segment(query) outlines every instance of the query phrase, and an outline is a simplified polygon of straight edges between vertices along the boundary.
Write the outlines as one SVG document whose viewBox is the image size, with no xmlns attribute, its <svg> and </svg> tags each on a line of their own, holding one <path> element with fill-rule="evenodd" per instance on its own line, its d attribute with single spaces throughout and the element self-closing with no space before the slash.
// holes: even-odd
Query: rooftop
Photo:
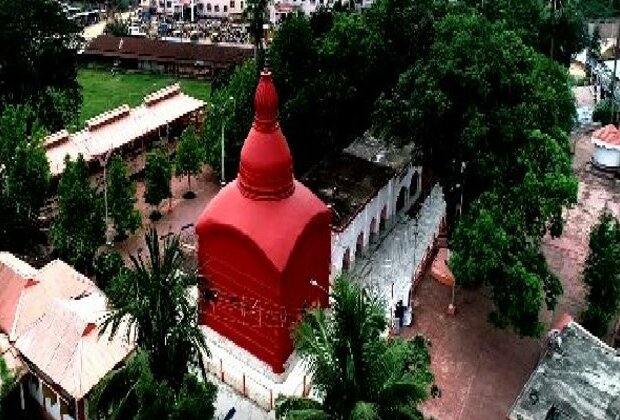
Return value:
<svg viewBox="0 0 620 420">
<path fill-rule="evenodd" d="M 253 49 L 205 44 L 180 43 L 136 37 L 117 37 L 106 35 L 102 35 L 89 42 L 82 55 L 91 56 L 99 56 L 121 58 L 135 58 L 143 60 L 164 61 L 170 62 L 181 61 L 194 63 L 200 62 L 223 66 L 239 64 L 253 56 Z"/>
<path fill-rule="evenodd" d="M 575 322 L 570 322 L 559 333 L 559 345 L 546 351 L 520 394 L 509 415 L 509 420 L 580 419 L 617 420 L 620 416 L 620 356 L 618 352 L 601 341 Z"/>
<path fill-rule="evenodd" d="M 356 215 L 388 182 L 397 173 L 391 167 L 375 164 L 363 158 L 347 153 L 341 153 L 331 158 L 327 158 L 304 175 L 300 181 L 305 185 L 325 203 L 329 205 L 333 211 L 333 229 L 340 231 L 349 224 Z"/>
<path fill-rule="evenodd" d="M 412 142 L 402 145 L 398 145 L 395 141 L 389 141 L 385 139 L 374 136 L 370 133 L 366 132 L 347 147 L 344 152 L 377 164 L 383 166 L 389 167 L 399 173 L 411 162 L 413 154 L 415 150 L 415 144 Z"/>
<path fill-rule="evenodd" d="M 192 97 L 181 92 L 179 84 L 174 84 L 163 88 L 146 96 L 142 104 L 134 108 L 124 105 L 105 112 L 88 120 L 84 129 L 71 134 L 66 129 L 50 135 L 44 140 L 44 144 L 52 175 L 59 176 L 64 170 L 64 159 L 68 154 L 74 161 L 80 153 L 87 163 L 105 155 L 109 150 L 115 150 L 163 127 L 169 123 L 204 107 L 205 102 Z"/>
</svg>

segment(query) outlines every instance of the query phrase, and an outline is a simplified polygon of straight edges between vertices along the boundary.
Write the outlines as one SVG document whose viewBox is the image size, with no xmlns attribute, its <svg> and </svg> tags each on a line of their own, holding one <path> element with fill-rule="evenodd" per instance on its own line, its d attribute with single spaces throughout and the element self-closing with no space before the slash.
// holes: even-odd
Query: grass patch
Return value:
<svg viewBox="0 0 620 420">
<path fill-rule="evenodd" d="M 83 127 L 86 120 L 113 108 L 126 104 L 132 107 L 139 105 L 142 101 L 144 96 L 163 87 L 179 81 L 183 92 L 198 99 L 208 100 L 211 92 L 211 85 L 209 81 L 188 79 L 178 79 L 173 76 L 162 74 L 128 74 L 118 73 L 114 76 L 109 70 L 81 68 L 78 72 L 78 80 L 82 88 L 83 102 L 79 120 L 79 128 Z"/>
</svg>

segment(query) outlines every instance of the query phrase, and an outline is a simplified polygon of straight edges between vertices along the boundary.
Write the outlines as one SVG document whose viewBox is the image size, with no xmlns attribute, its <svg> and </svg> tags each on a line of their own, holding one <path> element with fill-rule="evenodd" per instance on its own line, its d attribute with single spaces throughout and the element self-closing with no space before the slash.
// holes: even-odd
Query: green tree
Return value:
<svg viewBox="0 0 620 420">
<path fill-rule="evenodd" d="M 71 161 L 69 157 L 65 157 L 65 168 L 58 187 L 58 214 L 53 224 L 50 237 L 55 253 L 61 258 L 76 268 L 79 272 L 90 272 L 96 251 L 105 242 L 105 225 L 102 201 L 98 193 L 91 187 L 88 175 L 88 168 L 81 153 L 75 161 Z"/>
<path fill-rule="evenodd" d="M 89 399 L 89 417 L 94 419 L 117 420 L 131 419 L 136 420 L 147 420 L 156 418 L 170 420 L 208 420 L 214 417 L 214 408 L 213 404 L 218 389 L 211 383 L 198 381 L 196 377 L 190 374 L 185 374 L 181 388 L 177 390 L 171 387 L 169 383 L 164 380 L 158 381 L 153 375 L 148 356 L 145 352 L 139 350 L 122 368 L 111 372 L 95 387 Z"/>
<path fill-rule="evenodd" d="M 129 35 L 129 26 L 128 22 L 127 22 L 122 19 L 117 19 L 115 18 L 107 23 L 104 29 L 104 33 L 112 36 L 121 37 Z"/>
<path fill-rule="evenodd" d="M 413 66 L 402 74 L 396 87 L 378 102 L 375 119 L 378 132 L 397 137 L 417 139 L 426 165 L 438 176 L 446 194 L 449 218 L 453 219 L 462 195 L 465 215 L 457 222 L 452 241 L 453 252 L 450 264 L 459 282 L 471 285 L 485 285 L 491 289 L 495 308 L 491 319 L 499 326 L 512 326 L 522 335 L 537 335 L 541 330 L 538 314 L 544 301 L 549 309 L 553 308 L 561 291 L 559 280 L 550 273 L 539 250 L 540 241 L 547 230 L 554 236 L 562 233 L 562 209 L 576 201 L 577 182 L 572 170 L 567 132 L 571 129 L 575 113 L 574 102 L 566 70 L 525 45 L 514 32 L 506 30 L 502 23 L 492 22 L 477 14 L 466 11 L 450 13 L 435 25 L 434 40 L 429 58 Z"/>
<path fill-rule="evenodd" d="M 204 142 L 205 162 L 215 169 L 221 172 L 221 130 L 224 125 L 225 151 L 225 173 L 227 179 L 232 179 L 236 173 L 241 148 L 253 121 L 253 101 L 257 82 L 255 60 L 249 60 L 236 68 L 226 86 L 213 92 L 211 98 L 211 104 L 204 122 L 201 136 Z"/>
<path fill-rule="evenodd" d="M 117 252 L 114 251 L 110 252 L 103 252 L 96 257 L 95 264 L 95 274 L 97 286 L 102 290 L 106 291 L 111 283 L 112 279 L 125 273 L 126 267 L 122 256 Z"/>
<path fill-rule="evenodd" d="M 592 230 L 590 235 L 589 254 L 586 260 L 583 276 L 583 280 L 587 288 L 587 307 L 582 317 L 584 327 L 604 340 L 609 330 L 610 323 L 617 317 L 620 310 L 620 268 L 617 263 L 620 253 L 620 224 L 610 211 L 604 210 L 599 219 L 598 223 Z"/>
<path fill-rule="evenodd" d="M 255 47 L 255 59 L 258 64 L 257 69 L 262 69 L 264 62 L 264 44 L 263 46 L 264 32 L 263 26 L 268 20 L 266 17 L 268 0 L 247 0 L 244 12 L 245 21 L 249 24 L 249 32 Z"/>
<path fill-rule="evenodd" d="M 39 213 L 48 195 L 50 173 L 49 166 L 42 142 L 43 133 L 30 107 L 8 106 L 4 111 L 0 120 L 0 203 L 3 215 L 0 221 L 0 245 L 6 249 L 23 252 L 37 235 Z"/>
<path fill-rule="evenodd" d="M 145 236 L 147 251 L 146 259 L 142 254 L 130 256 L 131 263 L 128 269 L 113 279 L 107 293 L 112 310 L 104 321 L 104 329 L 109 328 L 112 334 L 116 334 L 127 319 L 133 331 L 137 332 L 137 345 L 149 355 L 153 374 L 156 380 L 165 380 L 175 389 L 180 389 L 184 376 L 199 358 L 202 352 L 207 352 L 206 343 L 201 330 L 197 324 L 196 307 L 187 291 L 189 287 L 197 286 L 197 279 L 194 273 L 184 273 L 181 269 L 184 259 L 178 235 L 168 236 L 161 244 L 156 229 L 150 229 Z"/>
<path fill-rule="evenodd" d="M 175 170 L 177 176 L 181 176 L 186 175 L 188 182 L 188 190 L 184 196 L 186 198 L 192 198 L 196 196 L 191 190 L 191 176 L 195 176 L 200 173 L 202 162 L 204 155 L 198 135 L 193 125 L 189 125 L 183 132 L 180 138 L 176 153 Z"/>
<path fill-rule="evenodd" d="M 321 404 L 312 400 L 293 398 L 280 399 L 276 405 L 276 417 L 290 419 L 423 419 L 416 406 L 427 397 L 428 388 L 433 379 L 429 367 L 430 359 L 425 340 L 421 335 L 410 341 L 398 338 L 387 340 L 381 336 L 387 327 L 384 305 L 369 295 L 351 280 L 341 277 L 334 284 L 331 311 L 315 310 L 309 312 L 294 332 L 295 346 L 298 354 L 306 361 L 313 376 L 314 385 L 323 399 Z"/>
<path fill-rule="evenodd" d="M 611 101 L 604 99 L 606 100 L 601 100 L 596 103 L 592 116 L 592 120 L 596 122 L 600 122 L 602 125 L 606 125 L 612 123 L 611 110 Z"/>
<path fill-rule="evenodd" d="M 135 208 L 136 198 L 136 187 L 135 182 L 131 181 L 127 173 L 127 167 L 122 158 L 118 156 L 114 156 L 111 161 L 108 171 L 107 179 L 108 185 L 108 205 L 110 217 L 114 223 L 117 234 L 121 237 L 125 236 L 127 232 L 134 232 L 141 226 L 141 219 L 140 212 Z"/>
<path fill-rule="evenodd" d="M 145 170 L 145 201 L 153 206 L 157 206 L 166 198 L 171 197 L 171 183 L 172 168 L 167 155 L 163 150 L 155 150 L 147 155 Z M 158 218 L 160 215 L 156 210 L 151 213 L 151 218 Z"/>
<path fill-rule="evenodd" d="M 0 33 L 0 94 L 0 105 L 30 103 L 35 108 L 42 123 L 51 131 L 55 131 L 74 121 L 81 103 L 80 87 L 77 81 L 77 54 L 83 43 L 81 29 L 76 22 L 68 19 L 62 9 L 60 3 L 48 0 L 36 0 L 15 2 L 10 0 L 0 0 L 0 19 L 4 23 Z M 71 105 L 70 112 L 67 112 L 67 104 Z M 59 100 L 60 95 L 67 100 Z"/>
</svg>

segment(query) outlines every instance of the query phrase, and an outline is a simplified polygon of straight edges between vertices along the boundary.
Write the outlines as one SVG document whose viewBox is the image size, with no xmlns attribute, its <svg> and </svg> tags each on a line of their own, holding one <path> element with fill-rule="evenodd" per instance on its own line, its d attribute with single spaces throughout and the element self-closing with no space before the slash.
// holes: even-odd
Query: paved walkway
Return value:
<svg viewBox="0 0 620 420">
<path fill-rule="evenodd" d="M 539 359 L 540 345 L 537 339 L 526 338 L 522 339 L 510 331 L 496 329 L 488 321 L 490 303 L 480 290 L 457 290 L 456 299 L 457 315 L 453 316 L 447 315 L 447 307 L 451 299 L 451 288 L 441 284 L 426 275 L 416 291 L 414 301 L 414 318 L 412 326 L 405 329 L 405 336 L 423 335 L 431 340 L 431 367 L 442 397 L 428 400 L 422 406 L 424 414 L 440 420 L 504 420 L 509 409 Z"/>
</svg>

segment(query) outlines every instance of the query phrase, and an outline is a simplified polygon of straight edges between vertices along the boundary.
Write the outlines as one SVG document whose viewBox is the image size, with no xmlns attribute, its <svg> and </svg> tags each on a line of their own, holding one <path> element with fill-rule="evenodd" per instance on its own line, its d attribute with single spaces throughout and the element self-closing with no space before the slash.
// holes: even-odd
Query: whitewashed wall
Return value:
<svg viewBox="0 0 620 420">
<path fill-rule="evenodd" d="M 595 162 L 606 167 L 613 168 L 620 167 L 620 150 L 607 148 L 599 145 L 595 145 L 593 155 Z"/>
<path fill-rule="evenodd" d="M 378 193 L 375 197 L 370 200 L 363 210 L 359 212 L 348 226 L 342 232 L 332 231 L 332 264 L 330 277 L 332 280 L 342 273 L 344 257 L 348 248 L 350 258 L 349 269 L 354 266 L 357 255 L 356 249 L 359 235 L 363 234 L 363 251 L 368 247 L 371 230 L 380 228 L 382 211 L 386 207 L 386 218 L 388 223 L 395 213 L 398 197 L 402 187 L 406 188 L 405 204 L 401 212 L 406 212 L 419 197 L 422 168 L 409 165 L 402 176 L 397 176 L 391 179 Z M 419 174 L 415 196 L 411 197 L 409 190 L 412 178 L 415 173 Z"/>
</svg>

